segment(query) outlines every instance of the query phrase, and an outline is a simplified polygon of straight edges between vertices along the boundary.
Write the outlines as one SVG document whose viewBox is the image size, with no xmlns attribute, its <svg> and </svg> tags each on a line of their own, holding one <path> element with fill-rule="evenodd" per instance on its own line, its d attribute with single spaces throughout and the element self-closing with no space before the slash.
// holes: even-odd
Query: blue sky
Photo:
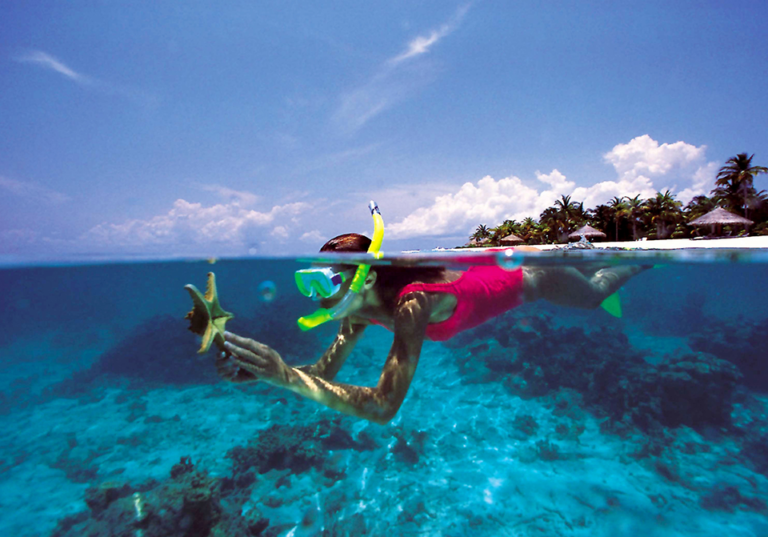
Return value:
<svg viewBox="0 0 768 537">
<path fill-rule="evenodd" d="M 387 225 L 385 249 L 462 245 L 477 224 L 495 225 L 507 218 L 535 217 L 564 193 L 590 207 L 619 195 L 649 195 L 669 187 L 683 201 L 711 189 L 717 169 L 736 152 L 756 153 L 755 164 L 768 165 L 768 39 L 764 38 L 768 2 L 724 2 L 315 2 L 100 2 L 0 2 L 0 255 L 58 257 L 78 254 L 137 255 L 289 255 L 316 251 L 327 238 L 349 231 L 372 233 L 366 206 L 371 197 L 379 203 Z M 757 188 L 768 188 L 764 175 Z"/>
</svg>

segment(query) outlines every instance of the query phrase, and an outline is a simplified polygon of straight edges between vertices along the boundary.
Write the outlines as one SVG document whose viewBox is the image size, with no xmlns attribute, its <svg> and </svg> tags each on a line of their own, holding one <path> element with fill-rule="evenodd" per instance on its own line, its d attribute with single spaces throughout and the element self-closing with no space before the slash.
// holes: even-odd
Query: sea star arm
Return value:
<svg viewBox="0 0 768 537">
<path fill-rule="evenodd" d="M 224 350 L 224 335 L 226 322 L 235 317 L 230 313 L 224 310 L 219 303 L 215 278 L 215 274 L 211 272 L 208 276 L 205 296 L 193 285 L 189 284 L 185 286 L 193 302 L 193 309 L 184 317 L 190 321 L 189 330 L 203 337 L 201 346 L 197 353 L 205 354 L 214 343 L 220 350 Z"/>
</svg>

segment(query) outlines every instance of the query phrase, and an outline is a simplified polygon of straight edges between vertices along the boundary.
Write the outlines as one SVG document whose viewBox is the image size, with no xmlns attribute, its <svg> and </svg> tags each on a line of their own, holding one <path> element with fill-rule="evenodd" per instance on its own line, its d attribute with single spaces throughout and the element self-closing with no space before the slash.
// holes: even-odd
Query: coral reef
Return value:
<svg viewBox="0 0 768 537">
<path fill-rule="evenodd" d="M 766 357 L 765 347 L 768 342 L 768 320 L 754 321 L 741 318 L 733 321 L 709 321 L 703 331 L 693 333 L 688 339 L 689 345 L 693 350 L 709 353 L 721 359 L 726 360 L 736 365 L 744 376 L 744 385 L 751 389 L 764 392 L 768 391 L 768 368 L 765 363 Z"/>
<path fill-rule="evenodd" d="M 410 465 L 416 465 L 424 454 L 427 435 L 425 431 L 408 431 L 392 430 L 393 435 L 396 439 L 396 441 L 390 450 L 397 461 Z"/>
<path fill-rule="evenodd" d="M 458 358 L 459 366 L 468 377 L 465 382 L 485 381 L 489 377 L 502 375 L 505 386 L 512 392 L 524 398 L 544 396 L 567 389 L 579 394 L 588 408 L 597 413 L 611 418 L 610 426 L 618 431 L 627 426 L 636 427 L 646 432 L 661 432 L 662 428 L 686 425 L 693 427 L 729 427 L 734 393 L 742 377 L 738 369 L 732 363 L 702 352 L 666 357 L 657 366 L 647 362 L 642 353 L 631 346 L 624 334 L 615 328 L 602 327 L 589 332 L 579 327 L 555 328 L 550 315 L 542 314 L 527 318 L 524 324 L 513 316 L 485 331 L 496 341 L 479 343 L 473 342 Z M 563 400 L 563 410 L 579 407 Z"/>
<path fill-rule="evenodd" d="M 274 470 L 290 470 L 291 473 L 298 474 L 313 468 L 320 469 L 328 461 L 327 450 L 353 449 L 359 451 L 373 449 L 377 445 L 368 437 L 363 435 L 358 441 L 341 425 L 341 419 L 337 417 L 330 420 L 322 420 L 313 426 L 293 425 L 295 426 L 275 425 L 262 431 L 245 446 L 236 446 L 225 455 L 233 461 L 233 479 L 241 479 L 252 469 L 261 474 Z"/>
<path fill-rule="evenodd" d="M 742 494 L 737 487 L 730 485 L 719 483 L 701 498 L 700 505 L 709 510 L 718 510 L 732 512 L 738 509 L 763 513 L 768 513 L 768 506 L 761 499 Z"/>
<path fill-rule="evenodd" d="M 329 454 L 329 450 L 367 450 L 379 447 L 371 438 L 361 433 L 356 440 L 343 426 L 340 417 L 304 426 L 274 426 L 261 432 L 246 445 L 233 448 L 227 454 L 233 463 L 231 476 L 214 478 L 194 465 L 190 457 L 183 457 L 170 471 L 169 479 L 160 483 L 148 483 L 134 487 L 124 483 L 108 482 L 86 489 L 85 499 L 90 511 L 61 519 L 52 537 L 84 536 L 89 537 L 134 535 L 138 532 L 145 537 L 176 535 L 188 537 L 277 535 L 292 526 L 272 525 L 259 507 L 252 504 L 251 494 L 261 475 L 274 470 L 274 489 L 291 488 L 292 477 L 312 469 L 317 469 L 326 488 L 347 477 L 337 456 Z M 305 529 L 318 527 L 320 514 L 313 507 L 298 524 Z M 268 494 L 261 499 L 263 509 L 280 507 L 285 498 L 281 495 Z M 408 445 L 423 443 L 423 434 L 411 433 Z M 335 525 L 340 532 L 350 524 L 359 529 L 361 520 Z M 346 495 L 338 499 L 341 505 L 347 502 Z"/>
<path fill-rule="evenodd" d="M 234 501 L 221 485 L 221 479 L 214 478 L 195 468 L 190 459 L 186 456 L 171 470 L 171 479 L 155 486 L 133 488 L 126 484 L 104 483 L 86 490 L 86 501 L 91 513 L 82 513 L 62 519 L 51 537 L 114 537 L 127 535 L 203 537 L 217 535 L 233 535 L 252 536 L 263 535 L 269 524 L 256 508 L 242 515 L 242 501 Z"/>
<path fill-rule="evenodd" d="M 520 433 L 525 438 L 535 435 L 538 429 L 538 424 L 532 415 L 520 414 L 515 417 L 512 423 L 513 428 Z"/>
</svg>

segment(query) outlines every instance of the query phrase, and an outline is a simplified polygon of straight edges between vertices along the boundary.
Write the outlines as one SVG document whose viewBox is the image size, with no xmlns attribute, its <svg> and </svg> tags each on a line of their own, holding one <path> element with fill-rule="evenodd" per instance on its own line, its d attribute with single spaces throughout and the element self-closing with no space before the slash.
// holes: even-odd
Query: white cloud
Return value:
<svg viewBox="0 0 768 537">
<path fill-rule="evenodd" d="M 559 197 L 561 187 L 572 188 L 574 183 L 568 181 L 557 169 L 548 175 L 538 174 L 539 180 L 552 187 L 541 192 L 524 184 L 518 177 L 512 176 L 497 180 L 489 176 L 484 177 L 475 184 L 470 182 L 464 183 L 457 193 L 438 196 L 430 207 L 421 208 L 406 217 L 402 221 L 389 226 L 387 233 L 392 239 L 402 239 L 420 236 L 447 236 L 464 235 L 479 224 L 495 225 L 506 219 L 515 219 L 520 220 L 528 216 L 536 216 Z"/>
<path fill-rule="evenodd" d="M 425 53 L 440 40 L 450 34 L 458 27 L 469 8 L 469 4 L 459 8 L 450 21 L 440 26 L 437 30 L 433 30 L 427 35 L 423 36 L 419 36 L 412 40 L 405 51 L 399 55 L 389 60 L 389 63 L 396 64 L 408 59 L 421 55 Z"/>
<path fill-rule="evenodd" d="M 24 182 L 0 176 L 0 188 L 17 196 L 36 202 L 40 202 L 53 205 L 68 202 L 71 198 L 67 195 L 30 182 Z"/>
<path fill-rule="evenodd" d="M 33 50 L 17 55 L 14 60 L 21 63 L 30 63 L 38 65 L 46 69 L 51 70 L 64 76 L 69 79 L 81 84 L 89 84 L 92 80 L 88 77 L 75 71 L 56 58 L 42 51 L 35 51 Z"/>
<path fill-rule="evenodd" d="M 353 132 L 359 129 L 369 121 L 427 84 L 434 78 L 433 69 L 427 65 L 419 65 L 407 60 L 423 55 L 458 27 L 470 6 L 464 6 L 459 8 L 450 20 L 425 36 L 418 37 L 411 41 L 404 52 L 384 62 L 367 82 L 342 94 L 339 105 L 331 120 L 344 131 Z"/>
<path fill-rule="evenodd" d="M 323 244 L 326 239 L 318 230 L 312 230 L 304 233 L 300 236 L 300 241 L 312 244 Z"/>
<path fill-rule="evenodd" d="M 512 176 L 497 180 L 487 175 L 476 183 L 467 182 L 456 192 L 437 196 L 431 204 L 415 210 L 388 228 L 389 238 L 403 239 L 421 236 L 465 236 L 479 224 L 494 226 L 508 219 L 521 220 L 527 217 L 538 218 L 542 211 L 553 204 L 562 195 L 570 195 L 574 202 L 583 202 L 586 209 L 608 202 L 614 196 L 624 196 L 648 198 L 668 188 L 685 204 L 695 195 L 710 193 L 718 165 L 705 160 L 706 146 L 697 147 L 681 141 L 671 144 L 660 144 L 647 135 L 642 135 L 625 144 L 619 144 L 603 156 L 605 161 L 612 164 L 618 176 L 616 180 L 602 181 L 586 187 L 579 187 L 556 169 L 547 175 L 536 171 L 537 180 L 547 186 L 541 190 L 525 185 L 519 178 Z M 685 185 L 684 189 L 678 191 L 678 185 Z"/>
<path fill-rule="evenodd" d="M 239 206 L 250 206 L 258 202 L 259 196 L 245 191 L 239 191 L 220 185 L 201 185 L 202 190 L 214 192 L 218 194 L 223 199 Z"/>
<path fill-rule="evenodd" d="M 159 100 L 156 96 L 139 89 L 127 86 L 109 83 L 76 71 L 57 58 L 43 51 L 31 50 L 17 55 L 12 59 L 18 63 L 33 64 L 61 75 L 85 88 L 107 94 L 116 95 L 146 107 L 155 107 Z"/>
<path fill-rule="evenodd" d="M 686 188 L 680 191 L 677 197 L 684 203 L 686 203 L 696 196 L 704 194 L 709 195 L 710 191 L 714 188 L 714 181 L 717 175 L 720 165 L 716 162 L 710 162 L 699 167 L 693 175 L 691 187 Z"/>
<path fill-rule="evenodd" d="M 680 167 L 688 164 L 703 161 L 706 146 L 697 147 L 681 141 L 670 144 L 660 144 L 646 134 L 635 138 L 626 144 L 618 144 L 609 152 L 604 155 L 604 159 L 615 167 L 620 176 L 636 176 L 642 173 L 653 175 L 663 175 L 667 173 L 674 167 Z"/>
<path fill-rule="evenodd" d="M 237 202 L 207 206 L 178 199 L 168 213 L 145 220 L 133 220 L 120 224 L 101 224 L 88 231 L 79 239 L 97 249 L 118 250 L 138 249 L 145 251 L 161 247 L 176 253 L 205 249 L 221 252 L 241 253 L 254 244 L 266 241 L 283 241 L 289 238 L 294 227 L 298 227 L 296 216 L 304 213 L 311 206 L 302 202 L 274 206 L 268 213 L 245 209 Z"/>
<path fill-rule="evenodd" d="M 706 145 L 696 146 L 680 141 L 670 144 L 660 144 L 646 134 L 635 138 L 626 144 L 618 144 L 609 152 L 604 155 L 604 159 L 613 166 L 620 178 L 610 187 L 609 182 L 594 185 L 585 195 L 595 193 L 595 187 L 618 196 L 627 195 L 632 196 L 640 194 L 643 198 L 653 196 L 656 192 L 668 189 L 677 195 L 679 200 L 686 204 L 694 195 L 707 194 L 713 187 L 717 166 L 716 162 L 705 162 Z M 593 199 L 600 199 L 599 195 L 594 195 Z M 656 177 L 663 181 L 653 181 Z M 679 185 L 686 185 L 681 190 Z"/>
</svg>

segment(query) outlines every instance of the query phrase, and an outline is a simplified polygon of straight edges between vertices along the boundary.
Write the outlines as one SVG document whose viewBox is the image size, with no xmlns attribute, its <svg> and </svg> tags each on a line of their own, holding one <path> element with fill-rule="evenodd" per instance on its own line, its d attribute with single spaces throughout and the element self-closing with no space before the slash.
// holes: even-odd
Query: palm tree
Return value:
<svg viewBox="0 0 768 537">
<path fill-rule="evenodd" d="M 625 213 L 629 218 L 632 225 L 632 232 L 633 240 L 638 240 L 637 226 L 638 220 L 642 218 L 645 209 L 644 206 L 645 201 L 641 199 L 639 194 L 632 198 L 628 196 L 625 197 L 626 205 Z"/>
<path fill-rule="evenodd" d="M 567 241 L 567 234 L 574 229 L 578 224 L 586 219 L 586 215 L 582 203 L 572 202 L 570 196 L 561 195 L 561 198 L 555 202 L 554 209 L 556 213 L 556 219 L 559 224 L 557 231 L 558 233 L 557 239 L 562 242 Z"/>
<path fill-rule="evenodd" d="M 520 225 L 518 234 L 525 242 L 529 244 L 541 241 L 541 226 L 531 217 L 527 217 Z"/>
<path fill-rule="evenodd" d="M 717 204 L 715 200 L 704 195 L 694 196 L 683 209 L 686 220 L 691 221 L 717 208 Z"/>
<path fill-rule="evenodd" d="M 545 240 L 552 242 L 558 242 L 561 234 L 562 223 L 561 220 L 560 215 L 555 207 L 549 207 L 541 213 L 539 220 L 541 227 L 540 231 Z"/>
<path fill-rule="evenodd" d="M 674 231 L 674 225 L 681 219 L 682 215 L 680 210 L 681 202 L 674 199 L 674 195 L 667 190 L 663 194 L 658 192 L 655 198 L 648 199 L 645 203 L 646 211 L 650 218 L 652 224 L 656 225 L 656 237 L 660 239 L 668 237 L 667 229 L 670 224 Z"/>
<path fill-rule="evenodd" d="M 613 213 L 610 207 L 604 204 L 601 204 L 596 207 L 588 211 L 588 223 L 592 226 L 598 229 L 605 230 L 609 229 L 609 226 L 613 219 Z"/>
<path fill-rule="evenodd" d="M 754 155 L 749 156 L 745 152 L 727 160 L 725 165 L 720 169 L 716 178 L 716 187 L 713 191 L 714 197 L 726 202 L 730 208 L 736 209 L 740 205 L 744 211 L 744 217 L 748 219 L 749 198 L 757 196 L 754 187 L 754 179 L 757 175 L 768 172 L 768 168 L 760 166 L 751 166 Z M 739 202 L 735 203 L 737 198 Z"/>
<path fill-rule="evenodd" d="M 627 214 L 627 206 L 624 202 L 623 198 L 615 197 L 609 201 L 608 206 L 612 211 L 613 215 L 613 219 L 615 222 L 615 229 L 616 241 L 620 240 L 619 239 L 619 223 L 621 218 Z"/>
<path fill-rule="evenodd" d="M 484 225 L 479 225 L 476 229 L 474 233 L 470 237 L 470 239 L 474 239 L 479 243 L 490 237 L 491 233 L 489 229 Z"/>
</svg>

